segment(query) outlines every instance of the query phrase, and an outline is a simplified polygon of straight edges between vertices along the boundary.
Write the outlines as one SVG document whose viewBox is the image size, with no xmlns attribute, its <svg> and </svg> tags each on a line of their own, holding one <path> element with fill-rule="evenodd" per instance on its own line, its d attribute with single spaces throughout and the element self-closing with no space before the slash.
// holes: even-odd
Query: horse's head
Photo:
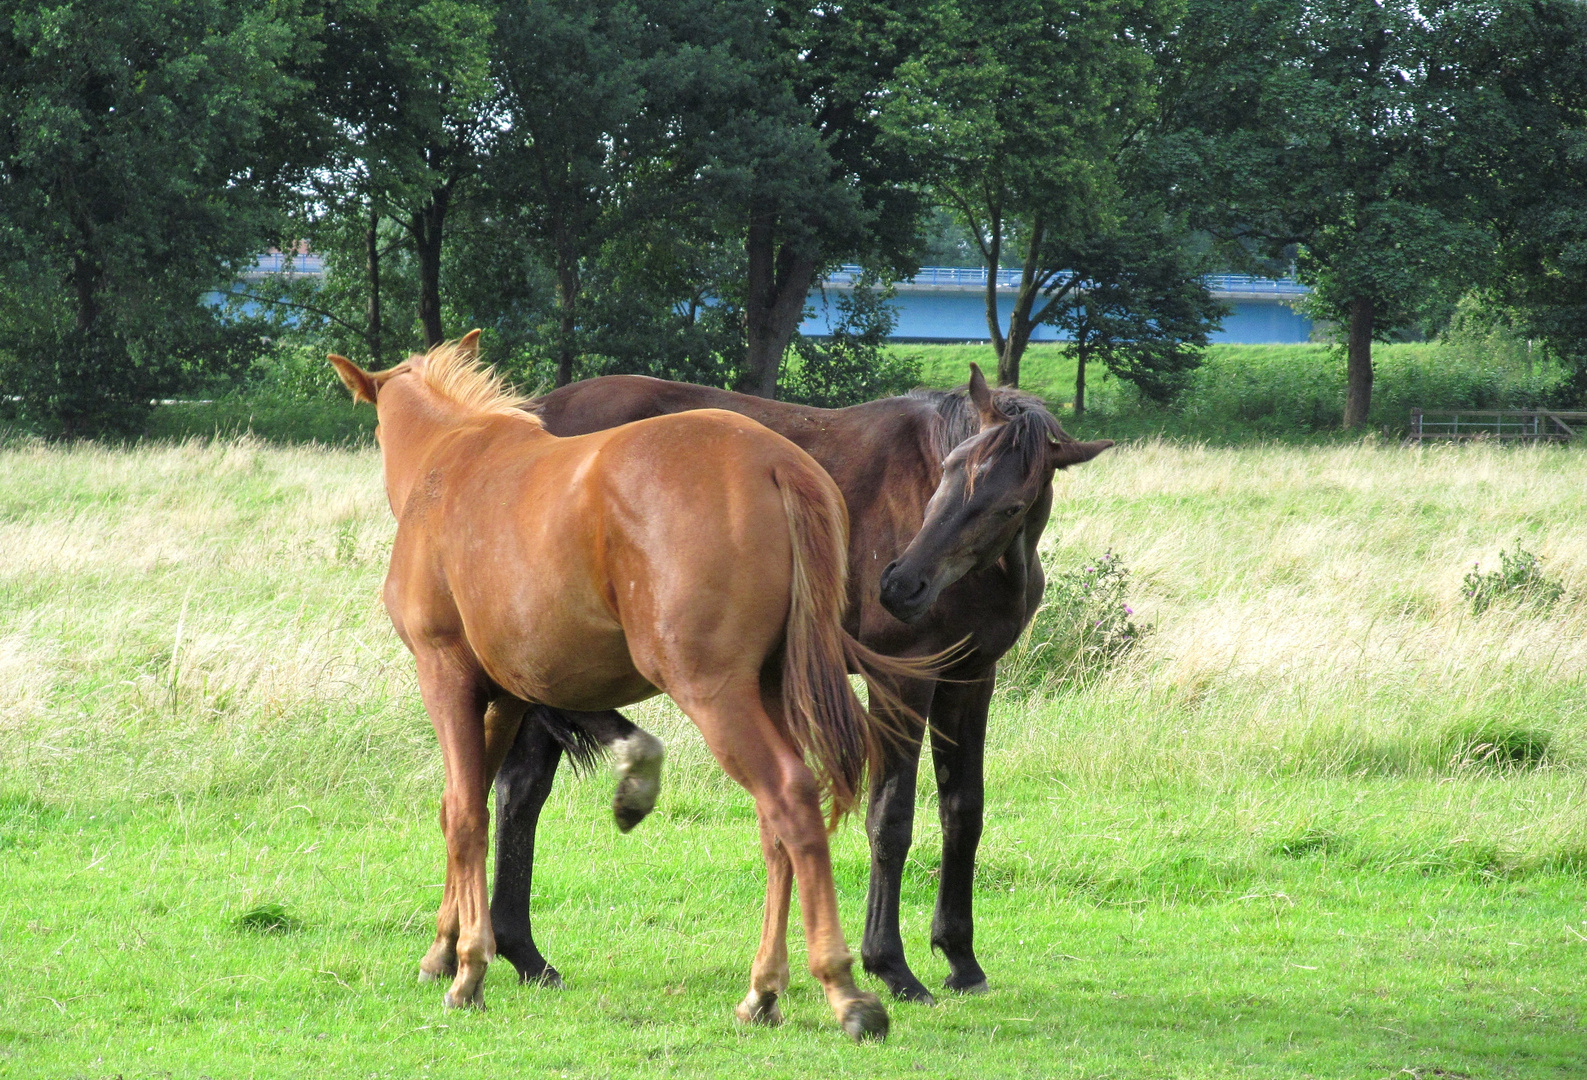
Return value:
<svg viewBox="0 0 1587 1080">
<path fill-rule="evenodd" d="M 1026 409 L 1009 416 L 998 408 L 979 368 L 972 364 L 968 394 L 980 417 L 980 431 L 954 448 L 943 461 L 941 480 L 926 508 L 921 528 L 902 554 L 882 572 L 880 603 L 900 621 L 914 622 L 933 604 L 941 592 L 969 572 L 989 568 L 1019 539 L 1034 509 L 1045 520 L 1053 471 L 1087 461 L 1113 445 L 1112 441 L 1077 442 L 1067 438 L 1046 410 Z"/>
<path fill-rule="evenodd" d="M 456 419 L 487 412 L 508 415 L 539 426 L 539 421 L 518 408 L 525 399 L 507 390 L 501 378 L 478 363 L 480 330 L 473 330 L 455 343 L 444 343 L 382 372 L 368 372 L 346 358 L 333 354 L 327 357 L 355 401 L 374 404 L 377 415 L 376 437 L 381 449 L 388 493 L 394 513 L 399 515 L 411 478 L 405 465 L 420 448 L 427 434 Z"/>
</svg>

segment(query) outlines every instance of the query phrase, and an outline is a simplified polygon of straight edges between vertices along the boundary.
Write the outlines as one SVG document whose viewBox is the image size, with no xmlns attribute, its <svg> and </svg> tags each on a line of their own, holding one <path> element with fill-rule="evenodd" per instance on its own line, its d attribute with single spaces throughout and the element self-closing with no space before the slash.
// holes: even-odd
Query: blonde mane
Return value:
<svg viewBox="0 0 1587 1080">
<path fill-rule="evenodd" d="M 477 360 L 477 349 L 462 347 L 459 342 L 445 342 L 432 348 L 426 354 L 410 356 L 407 365 L 432 393 L 474 414 L 514 415 L 540 423 L 539 419 L 521 410 L 530 398 L 513 390 L 499 373 Z"/>
</svg>

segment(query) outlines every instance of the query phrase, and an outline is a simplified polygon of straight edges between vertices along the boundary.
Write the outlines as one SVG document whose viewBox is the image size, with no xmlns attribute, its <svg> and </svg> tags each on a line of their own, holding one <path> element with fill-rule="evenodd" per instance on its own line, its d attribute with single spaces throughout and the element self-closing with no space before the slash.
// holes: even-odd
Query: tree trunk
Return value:
<svg viewBox="0 0 1587 1080">
<path fill-rule="evenodd" d="M 1086 351 L 1084 344 L 1077 340 L 1075 347 L 1075 354 L 1077 362 L 1077 370 L 1073 411 L 1076 418 L 1084 415 L 1085 405 L 1085 391 Z"/>
<path fill-rule="evenodd" d="M 1019 384 L 1020 362 L 1034 327 L 1030 317 L 1039 291 L 1037 283 L 1037 261 L 1044 234 L 1043 224 L 1039 216 L 1034 220 L 1027 242 L 1026 256 L 1023 264 L 1019 292 L 1010 318 L 1008 334 L 998 356 L 998 385 L 1017 388 Z"/>
<path fill-rule="evenodd" d="M 576 334 L 577 322 L 577 305 L 580 287 L 578 259 L 567 245 L 558 245 L 556 299 L 559 317 L 555 387 L 567 386 L 572 380 L 577 350 Z"/>
<path fill-rule="evenodd" d="M 372 357 L 377 361 L 383 356 L 380 283 L 380 258 L 378 242 L 378 228 L 379 212 L 371 208 L 366 234 L 366 266 L 368 289 L 367 316 L 367 340 Z"/>
<path fill-rule="evenodd" d="M 734 388 L 740 392 L 775 399 L 782 358 L 802 318 L 805 305 L 819 263 L 813 254 L 792 251 L 786 242 L 778 249 L 770 214 L 752 214 L 747 236 L 748 276 L 745 318 L 747 346 L 746 367 Z"/>
<path fill-rule="evenodd" d="M 999 359 L 999 382 L 1002 382 L 1002 360 L 1005 350 L 1006 343 L 1002 330 L 997 301 L 997 277 L 1001 259 L 1001 215 L 994 209 L 988 213 L 989 246 L 982 248 L 987 261 L 988 277 L 985 292 L 986 317 L 994 354 Z"/>
<path fill-rule="evenodd" d="M 1347 392 L 1343 421 L 1344 428 L 1352 429 L 1365 423 L 1370 405 L 1373 376 L 1371 351 L 1373 337 L 1374 301 L 1371 297 L 1357 296 L 1350 300 L 1347 354 Z"/>
<path fill-rule="evenodd" d="M 103 273 L 99 266 L 92 261 L 79 254 L 73 256 L 72 269 L 69 276 L 78 301 L 74 319 L 75 328 L 86 335 L 93 330 L 98 319 L 100 308 L 98 295 Z"/>
<path fill-rule="evenodd" d="M 439 285 L 443 232 L 451 190 L 450 182 L 434 190 L 429 202 L 412 215 L 410 230 L 415 240 L 419 281 L 419 316 L 427 349 L 441 344 L 445 338 L 442 324 Z"/>
</svg>

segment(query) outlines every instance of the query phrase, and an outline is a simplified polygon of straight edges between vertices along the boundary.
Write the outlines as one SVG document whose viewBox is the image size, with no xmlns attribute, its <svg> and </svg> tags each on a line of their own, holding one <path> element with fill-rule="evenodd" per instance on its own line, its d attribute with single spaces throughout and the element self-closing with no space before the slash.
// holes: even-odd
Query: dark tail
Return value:
<svg viewBox="0 0 1587 1080">
<path fill-rule="evenodd" d="M 850 669 L 873 677 L 873 687 L 880 687 L 878 680 L 934 677 L 938 658 L 903 660 L 885 657 L 861 645 L 841 628 L 841 618 L 846 601 L 848 524 L 846 508 L 834 484 L 805 469 L 781 468 L 774 473 L 789 521 L 793 553 L 791 600 L 784 649 L 782 703 L 789 734 L 806 755 L 832 802 L 832 823 L 858 802 L 867 766 L 878 759 L 884 739 L 907 737 L 866 711 L 847 679 Z M 881 691 L 893 712 L 908 713 L 894 695 Z"/>
<path fill-rule="evenodd" d="M 530 706 L 530 715 L 525 717 L 524 723 L 540 722 L 562 748 L 573 765 L 575 772 L 582 775 L 592 772 L 606 756 L 609 747 L 563 712 L 549 706 L 535 704 Z"/>
</svg>

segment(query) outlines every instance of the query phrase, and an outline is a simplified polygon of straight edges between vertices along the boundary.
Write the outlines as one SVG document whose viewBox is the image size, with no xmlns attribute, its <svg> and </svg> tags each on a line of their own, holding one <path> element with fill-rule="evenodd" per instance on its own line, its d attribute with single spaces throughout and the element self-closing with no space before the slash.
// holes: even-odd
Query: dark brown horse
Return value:
<svg viewBox="0 0 1587 1080">
<path fill-rule="evenodd" d="M 376 404 L 386 490 L 398 526 L 383 597 L 397 631 L 416 658 L 421 692 L 443 752 L 446 780 L 440 815 L 449 855 L 437 938 L 421 964 L 422 977 L 452 979 L 445 1004 L 483 1006 L 483 975 L 496 950 L 485 881 L 486 799 L 495 771 L 531 703 L 578 710 L 612 709 L 665 691 L 695 723 L 718 761 L 755 799 L 768 884 L 763 930 L 740 1020 L 775 1024 L 789 977 L 785 938 L 792 879 L 798 880 L 811 967 L 841 1025 L 856 1038 L 885 1035 L 888 1016 L 875 995 L 857 990 L 839 921 L 820 795 L 825 788 L 838 814 L 854 801 L 865 764 L 879 750 L 879 727 L 854 696 L 846 670 L 918 675 L 928 668 L 880 658 L 842 630 L 847 556 L 847 515 L 837 486 L 802 449 L 740 415 L 714 410 L 662 416 L 577 437 L 558 438 L 476 363 L 474 335 L 373 374 L 340 357 L 330 358 L 355 398 Z"/>
<path fill-rule="evenodd" d="M 535 401 L 530 407 L 554 434 L 574 435 L 640 419 L 710 407 L 748 415 L 802 447 L 829 472 L 845 496 L 851 520 L 846 628 L 868 646 L 895 657 L 923 657 L 969 642 L 943 678 L 907 681 L 900 697 L 917 716 L 929 716 L 944 846 L 931 942 L 949 960 L 948 988 L 969 992 L 985 987 L 985 976 L 973 950 L 972 889 L 975 855 L 982 828 L 984 737 L 997 660 L 1013 645 L 1042 598 L 1044 579 L 1035 548 L 1051 511 L 1053 471 L 1089 460 L 1113 443 L 1074 441 L 1033 395 L 989 388 L 974 365 L 966 390 L 926 392 L 835 410 L 811 408 L 638 376 L 610 376 L 570 385 Z M 627 829 L 654 805 L 661 745 L 616 713 L 556 714 L 547 710 L 541 724 L 524 724 L 498 780 L 497 875 L 492 907 L 500 949 L 525 979 L 556 983 L 560 978 L 535 946 L 528 917 L 535 825 L 564 746 L 584 758 L 593 742 L 618 747 L 618 822 Z M 920 742 L 896 745 L 874 780 L 867 824 L 873 854 L 862 962 L 902 999 L 933 1000 L 906 963 L 898 922 L 899 888 L 911 837 Z"/>
</svg>

